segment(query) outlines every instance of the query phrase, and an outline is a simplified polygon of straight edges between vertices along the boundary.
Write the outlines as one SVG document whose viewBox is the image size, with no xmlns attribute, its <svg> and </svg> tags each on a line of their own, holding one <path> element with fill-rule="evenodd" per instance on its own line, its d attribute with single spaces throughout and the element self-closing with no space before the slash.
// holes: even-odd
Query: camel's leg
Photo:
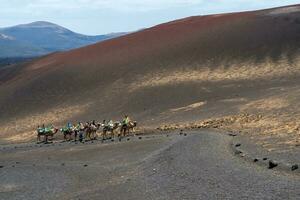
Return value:
<svg viewBox="0 0 300 200">
<path fill-rule="evenodd" d="M 121 128 L 120 132 L 120 136 L 121 138 L 124 133 L 124 128 Z"/>
<path fill-rule="evenodd" d="M 124 130 L 124 137 L 129 135 L 129 127 L 126 127 Z"/>
<path fill-rule="evenodd" d="M 103 133 L 103 140 L 106 140 L 107 138 L 107 131 L 106 129 Z"/>
<path fill-rule="evenodd" d="M 114 137 L 114 130 L 112 128 L 111 133 L 111 139 L 115 138 Z"/>
<path fill-rule="evenodd" d="M 121 138 L 123 133 L 123 129 L 122 126 L 118 135 L 119 141 L 121 141 Z"/>
<path fill-rule="evenodd" d="M 87 130 L 85 133 L 85 141 L 88 140 L 89 135 Z"/>
<path fill-rule="evenodd" d="M 95 140 L 96 136 L 95 131 L 92 131 L 92 140 Z"/>
<path fill-rule="evenodd" d="M 103 129 L 102 136 L 102 141 L 104 141 L 105 137 L 105 131 Z"/>
<path fill-rule="evenodd" d="M 126 137 L 127 128 L 124 128 L 123 131 L 123 137 Z"/>
<path fill-rule="evenodd" d="M 76 143 L 77 139 L 78 133 L 76 130 L 74 133 L 74 140 Z"/>
</svg>

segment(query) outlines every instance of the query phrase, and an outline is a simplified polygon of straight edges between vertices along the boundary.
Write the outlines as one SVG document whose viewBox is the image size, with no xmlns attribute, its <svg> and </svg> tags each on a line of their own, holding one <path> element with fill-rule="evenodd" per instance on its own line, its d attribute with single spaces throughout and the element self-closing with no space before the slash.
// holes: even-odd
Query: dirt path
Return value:
<svg viewBox="0 0 300 200">
<path fill-rule="evenodd" d="M 187 136 L 171 135 L 159 135 L 138 137 L 132 138 L 128 141 L 107 143 L 96 142 L 92 144 L 69 144 L 44 147 L 30 147 L 22 149 L 1 149 L 0 165 L 4 167 L 0 168 L 0 199 L 123 199 L 250 199 L 300 199 L 300 178 L 266 169 L 238 158 L 233 155 L 229 147 L 231 138 L 225 135 L 206 131 L 188 134 Z"/>
</svg>

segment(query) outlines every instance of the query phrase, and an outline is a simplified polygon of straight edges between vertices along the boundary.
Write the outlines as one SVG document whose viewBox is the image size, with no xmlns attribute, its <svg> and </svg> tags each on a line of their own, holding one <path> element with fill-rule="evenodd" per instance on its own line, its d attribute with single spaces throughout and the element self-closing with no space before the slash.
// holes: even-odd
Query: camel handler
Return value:
<svg viewBox="0 0 300 200">
<path fill-rule="evenodd" d="M 77 126 L 77 130 L 79 131 L 79 141 L 82 142 L 83 142 L 84 136 L 84 126 L 82 122 L 79 122 Z"/>
</svg>

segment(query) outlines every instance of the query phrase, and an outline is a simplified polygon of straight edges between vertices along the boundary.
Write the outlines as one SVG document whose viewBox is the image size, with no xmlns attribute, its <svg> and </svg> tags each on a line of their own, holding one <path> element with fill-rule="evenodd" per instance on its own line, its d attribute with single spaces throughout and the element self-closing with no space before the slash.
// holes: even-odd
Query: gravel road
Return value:
<svg viewBox="0 0 300 200">
<path fill-rule="evenodd" d="M 181 199 L 295 199 L 300 199 L 300 177 L 294 175 L 267 169 L 252 163 L 247 162 L 233 154 L 230 148 L 231 138 L 227 135 L 205 131 L 189 132 L 186 136 L 177 134 L 145 136 L 132 138 L 128 141 L 103 143 L 97 142 L 86 144 L 59 144 L 39 147 L 10 148 L 0 149 L 0 199 L 57 199 L 111 199 L 115 200 L 134 199 Z"/>
</svg>

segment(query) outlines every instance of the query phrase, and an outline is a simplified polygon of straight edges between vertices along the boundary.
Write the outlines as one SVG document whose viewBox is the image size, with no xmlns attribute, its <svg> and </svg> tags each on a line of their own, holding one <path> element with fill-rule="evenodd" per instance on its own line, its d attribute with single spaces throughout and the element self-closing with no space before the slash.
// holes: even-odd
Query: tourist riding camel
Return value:
<svg viewBox="0 0 300 200">
<path fill-rule="evenodd" d="M 88 138 L 90 140 L 95 140 L 97 138 L 97 134 L 98 126 L 95 122 L 95 121 L 91 122 L 87 122 L 85 125 L 86 139 Z"/>
<path fill-rule="evenodd" d="M 70 141 L 72 138 L 72 134 L 74 131 L 74 127 L 69 121 L 66 126 L 60 129 L 61 133 L 63 133 L 64 137 L 65 142 L 66 141 Z"/>
<path fill-rule="evenodd" d="M 129 117 L 126 115 L 120 123 L 119 121 L 113 122 L 113 120 L 107 121 L 103 119 L 103 123 L 98 123 L 94 120 L 90 122 L 86 122 L 84 125 L 81 121 L 77 123 L 79 124 L 73 125 L 69 122 L 63 128 L 59 129 L 56 128 L 52 125 L 45 127 L 45 125 L 39 126 L 37 128 L 37 142 L 41 142 L 41 136 L 45 136 L 43 142 L 47 143 L 49 139 L 52 140 L 54 135 L 60 130 L 64 137 L 64 141 L 71 141 L 74 133 L 74 141 L 76 142 L 78 138 L 81 143 L 85 140 L 97 140 L 97 131 L 102 127 L 103 129 L 102 140 L 111 139 L 115 138 L 114 132 L 115 134 L 116 129 L 120 128 L 120 131 L 118 133 L 119 140 L 124 137 L 130 134 L 130 132 L 134 132 L 134 128 L 138 125 L 136 121 L 131 121 Z M 109 132 L 110 136 L 108 137 Z"/>
<path fill-rule="evenodd" d="M 131 121 L 128 115 L 125 115 L 125 116 L 122 121 L 120 132 L 120 136 L 124 135 L 122 136 L 125 137 L 125 136 L 130 134 L 130 130 L 132 130 L 133 133 L 135 127 L 137 126 L 137 122 L 135 121 Z"/>
<path fill-rule="evenodd" d="M 48 143 L 48 141 L 53 139 L 53 137 L 58 131 L 59 130 L 52 125 L 47 126 L 49 127 L 45 127 L 45 126 L 43 123 L 42 127 L 38 126 L 37 131 L 37 142 L 41 142 L 40 136 L 44 136 L 44 138 L 43 142 Z"/>
<path fill-rule="evenodd" d="M 103 138 L 102 138 L 103 140 L 107 139 L 107 133 L 110 132 L 110 139 L 113 139 L 114 137 L 114 131 L 119 127 L 119 123 L 117 122 L 114 123 L 112 120 L 110 120 L 106 123 L 105 119 L 103 122 L 104 122 L 102 126 L 103 128 Z"/>
</svg>

